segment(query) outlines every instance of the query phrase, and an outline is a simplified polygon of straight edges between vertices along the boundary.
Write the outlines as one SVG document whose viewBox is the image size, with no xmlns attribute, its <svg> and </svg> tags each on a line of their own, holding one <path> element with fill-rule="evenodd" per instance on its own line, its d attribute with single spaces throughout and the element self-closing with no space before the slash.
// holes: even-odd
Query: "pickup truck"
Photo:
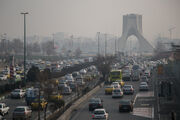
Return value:
<svg viewBox="0 0 180 120">
<path fill-rule="evenodd" d="M 9 111 L 9 107 L 7 107 L 5 103 L 0 103 L 0 113 L 3 117 L 6 113 L 7 115 Z"/>
</svg>

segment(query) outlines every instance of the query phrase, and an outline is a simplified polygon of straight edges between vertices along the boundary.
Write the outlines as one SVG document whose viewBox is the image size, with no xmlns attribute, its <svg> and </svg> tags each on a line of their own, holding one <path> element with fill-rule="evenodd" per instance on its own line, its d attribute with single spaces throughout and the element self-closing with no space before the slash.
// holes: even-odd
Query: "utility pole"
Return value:
<svg viewBox="0 0 180 120">
<path fill-rule="evenodd" d="M 24 17 L 24 80 L 26 86 L 26 15 L 29 13 L 27 12 L 23 12 L 21 13 Z"/>
<path fill-rule="evenodd" d="M 115 35 L 115 56 L 116 54 L 116 43 L 117 37 Z"/>
<path fill-rule="evenodd" d="M 72 51 L 73 51 L 73 36 L 72 34 L 70 43 Z"/>
<path fill-rule="evenodd" d="M 176 28 L 174 27 L 170 28 L 168 30 L 170 34 L 170 40 L 172 43 L 172 30 L 174 30 Z"/>
<path fill-rule="evenodd" d="M 105 34 L 105 58 L 107 54 L 107 34 Z"/>
<path fill-rule="evenodd" d="M 99 40 L 100 32 L 97 32 L 98 40 L 98 57 L 100 54 L 100 41 Z"/>
<path fill-rule="evenodd" d="M 53 51 L 55 49 L 55 45 L 54 44 L 55 44 L 54 39 L 54 34 L 52 34 L 53 39 Z"/>
</svg>

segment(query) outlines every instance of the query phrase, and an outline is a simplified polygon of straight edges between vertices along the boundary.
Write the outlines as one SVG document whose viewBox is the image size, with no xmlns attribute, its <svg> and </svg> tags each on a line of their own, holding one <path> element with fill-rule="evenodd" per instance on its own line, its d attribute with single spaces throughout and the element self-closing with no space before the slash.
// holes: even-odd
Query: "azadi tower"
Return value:
<svg viewBox="0 0 180 120">
<path fill-rule="evenodd" d="M 151 44 L 143 37 L 142 32 L 142 15 L 132 14 L 126 14 L 128 15 L 123 15 L 123 30 L 122 35 L 119 39 L 119 47 L 120 51 L 125 51 L 126 43 L 127 40 L 129 36 L 133 35 L 136 36 L 139 42 L 139 50 L 137 51 L 142 52 L 153 52 L 153 48 Z"/>
</svg>

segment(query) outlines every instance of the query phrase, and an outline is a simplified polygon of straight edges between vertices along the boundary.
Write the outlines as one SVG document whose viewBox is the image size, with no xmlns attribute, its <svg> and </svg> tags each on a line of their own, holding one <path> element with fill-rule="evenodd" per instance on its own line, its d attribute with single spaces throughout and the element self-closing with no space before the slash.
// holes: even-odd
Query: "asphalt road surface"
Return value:
<svg viewBox="0 0 180 120">
<path fill-rule="evenodd" d="M 133 95 L 124 95 L 124 97 L 122 98 L 118 98 L 114 99 L 111 95 L 105 95 L 104 89 L 105 89 L 104 87 L 100 89 L 97 93 L 96 93 L 91 97 L 98 97 L 103 99 L 103 105 L 106 110 L 109 114 L 109 120 L 150 120 L 154 118 L 154 93 L 152 84 L 152 80 L 150 80 L 149 87 L 150 85 L 150 89 L 149 91 L 141 92 L 139 90 L 139 85 L 140 81 L 127 81 L 126 84 L 134 85 L 133 86 L 135 90 L 135 91 Z M 71 120 L 91 120 L 92 118 L 92 112 L 89 112 L 88 107 L 88 101 L 90 100 L 86 100 L 73 112 L 71 116 Z M 130 99 L 134 101 L 134 108 L 133 112 L 126 113 L 126 112 L 121 113 L 118 111 L 119 103 L 120 99 Z"/>
</svg>

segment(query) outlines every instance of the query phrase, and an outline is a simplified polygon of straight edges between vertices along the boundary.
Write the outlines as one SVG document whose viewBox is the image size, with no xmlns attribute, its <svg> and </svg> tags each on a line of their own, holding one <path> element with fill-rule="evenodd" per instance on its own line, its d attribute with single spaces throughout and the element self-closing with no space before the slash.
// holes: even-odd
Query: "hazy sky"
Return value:
<svg viewBox="0 0 180 120">
<path fill-rule="evenodd" d="M 60 32 L 68 32 L 79 35 L 86 36 L 90 36 L 94 37 L 97 31 L 98 32 L 115 34 L 121 37 L 122 29 L 122 15 L 132 13 L 137 13 L 143 15 L 143 31 L 144 37 L 151 41 L 153 39 L 154 39 L 160 32 L 161 36 L 169 37 L 168 29 L 175 26 L 177 28 L 173 30 L 173 38 L 180 38 L 180 0 L 0 0 L 0 34 L 6 33 L 10 37 L 18 37 L 23 36 L 23 16 L 19 13 L 26 11 L 30 13 L 27 17 L 27 36 L 34 35 L 49 36 L 53 33 Z"/>
</svg>

